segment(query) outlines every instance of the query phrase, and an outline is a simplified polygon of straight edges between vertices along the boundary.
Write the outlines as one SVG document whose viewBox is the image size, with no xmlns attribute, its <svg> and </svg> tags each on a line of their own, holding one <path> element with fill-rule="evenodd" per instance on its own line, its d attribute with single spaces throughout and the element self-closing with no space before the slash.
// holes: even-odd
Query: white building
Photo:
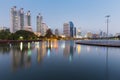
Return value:
<svg viewBox="0 0 120 80">
<path fill-rule="evenodd" d="M 18 13 L 18 17 L 19 21 L 18 19 L 19 23 L 19 27 L 21 31 L 22 30 L 24 29 L 24 12 L 23 8 L 21 8 Z"/>
<path fill-rule="evenodd" d="M 46 23 L 42 23 L 41 31 L 41 35 L 44 36 L 45 35 L 47 30 L 48 30 L 48 25 L 47 27 Z"/>
<path fill-rule="evenodd" d="M 25 26 L 24 30 L 32 31 L 31 20 L 31 15 L 30 11 L 28 11 L 25 16 Z"/>
<path fill-rule="evenodd" d="M 16 7 L 15 5 L 12 9 L 11 7 L 10 15 L 11 15 L 10 19 L 11 17 L 11 26 L 10 31 L 13 33 L 17 31 L 18 29 L 19 31 L 19 25 L 18 27 L 19 23 L 18 19 L 19 21 L 18 17 L 18 13 L 16 9 Z"/>
<path fill-rule="evenodd" d="M 10 19 L 11 23 L 11 27 L 10 30 L 13 34 L 14 33 L 19 30 L 25 30 L 32 31 L 31 20 L 31 14 L 29 10 L 26 14 L 27 15 L 24 15 L 24 11 L 22 7 L 20 10 L 17 10 L 16 6 L 15 5 L 12 9 L 11 7 L 11 16 L 10 14 L 11 18 L 11 21 Z"/>
<path fill-rule="evenodd" d="M 64 23 L 63 26 L 63 33 L 65 37 L 70 37 L 70 28 L 69 23 Z"/>
<path fill-rule="evenodd" d="M 2 26 L 0 27 L 0 31 L 3 30 L 9 29 L 9 28 Z"/>
<path fill-rule="evenodd" d="M 78 38 L 82 38 L 82 34 L 80 33 L 82 33 L 80 28 L 77 29 L 77 33 L 76 37 Z"/>
</svg>

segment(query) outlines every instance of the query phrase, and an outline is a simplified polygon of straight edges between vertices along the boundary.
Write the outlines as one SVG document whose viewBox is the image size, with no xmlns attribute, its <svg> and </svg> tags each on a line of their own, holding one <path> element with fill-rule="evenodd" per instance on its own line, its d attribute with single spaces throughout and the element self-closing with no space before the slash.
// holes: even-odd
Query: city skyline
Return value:
<svg viewBox="0 0 120 80">
<path fill-rule="evenodd" d="M 90 1 L 86 0 L 83 1 L 79 0 L 62 0 L 58 1 L 54 0 L 49 1 L 49 0 L 34 1 L 30 1 L 26 0 L 27 1 L 19 0 L 11 0 L 13 1 L 8 0 L 0 1 L 1 5 L 0 4 L 1 10 L 0 8 L 1 16 L 0 14 L 1 19 L 0 20 L 0 24 L 1 26 L 5 26 L 10 27 L 10 8 L 14 6 L 17 6 L 18 9 L 23 8 L 25 12 L 29 10 L 31 11 L 32 21 L 33 32 L 34 31 L 36 31 L 36 15 L 39 13 L 41 13 L 44 18 L 44 21 L 48 26 L 49 27 L 53 29 L 59 28 L 61 33 L 62 31 L 63 33 L 63 24 L 66 22 L 71 21 L 74 23 L 75 27 L 80 28 L 84 31 L 96 31 L 102 30 L 106 32 L 106 20 L 105 16 L 107 15 L 111 15 L 110 19 L 109 28 L 109 32 L 115 34 L 115 33 L 119 33 L 120 25 L 119 21 L 120 17 L 119 5 L 120 1 L 118 0 L 105 0 L 107 1 L 102 0 L 98 1 L 94 0 Z"/>
</svg>

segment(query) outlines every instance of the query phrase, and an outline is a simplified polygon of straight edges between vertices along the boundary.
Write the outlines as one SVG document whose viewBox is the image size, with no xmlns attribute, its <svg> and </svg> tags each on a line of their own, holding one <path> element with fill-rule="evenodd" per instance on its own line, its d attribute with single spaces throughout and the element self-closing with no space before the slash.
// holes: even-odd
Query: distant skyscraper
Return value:
<svg viewBox="0 0 120 80">
<path fill-rule="evenodd" d="M 26 23 L 25 30 L 32 31 L 31 20 L 31 14 L 29 10 L 26 14 L 25 21 L 26 19 Z"/>
<path fill-rule="evenodd" d="M 41 31 L 41 35 L 44 36 L 45 35 L 47 30 L 48 30 L 48 25 L 47 27 L 46 23 L 42 23 Z"/>
<path fill-rule="evenodd" d="M 74 26 L 73 22 L 71 21 L 68 23 L 64 23 L 63 27 L 64 25 L 63 30 L 63 32 L 66 37 L 76 37 L 76 28 Z"/>
<path fill-rule="evenodd" d="M 59 35 L 59 30 L 57 29 L 55 29 L 55 35 L 59 36 L 57 35 Z"/>
<path fill-rule="evenodd" d="M 19 23 L 18 18 L 18 13 L 16 9 L 16 7 L 15 5 L 12 9 L 11 7 L 11 26 L 10 30 L 13 34 L 14 33 L 18 30 L 19 30 L 19 26 L 17 25 L 19 24 L 18 21 Z"/>
<path fill-rule="evenodd" d="M 35 30 L 39 33 L 42 33 L 42 22 L 43 18 L 39 12 L 39 16 L 38 14 L 36 21 L 37 19 L 37 30 Z"/>
<path fill-rule="evenodd" d="M 66 37 L 70 37 L 70 28 L 69 23 L 64 23 L 63 26 L 63 33 Z"/>
<path fill-rule="evenodd" d="M 26 14 L 26 26 L 30 27 L 31 25 L 31 14 L 29 10 Z"/>
<path fill-rule="evenodd" d="M 76 37 L 78 38 L 82 38 L 82 33 L 80 28 L 79 27 L 76 31 Z"/>
<path fill-rule="evenodd" d="M 74 37 L 74 25 L 72 21 L 69 22 L 70 30 L 70 37 Z"/>
<path fill-rule="evenodd" d="M 20 30 L 23 30 L 24 28 L 24 12 L 22 7 L 19 11 L 18 16 L 19 14 L 19 24 Z"/>
<path fill-rule="evenodd" d="M 74 27 L 73 34 L 74 32 L 74 37 L 76 37 L 76 27 Z"/>
</svg>

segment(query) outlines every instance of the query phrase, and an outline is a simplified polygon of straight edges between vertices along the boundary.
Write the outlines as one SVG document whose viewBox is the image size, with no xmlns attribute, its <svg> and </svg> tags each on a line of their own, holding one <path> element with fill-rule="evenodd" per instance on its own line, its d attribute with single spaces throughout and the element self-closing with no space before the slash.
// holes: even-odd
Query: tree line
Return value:
<svg viewBox="0 0 120 80">
<path fill-rule="evenodd" d="M 19 30 L 14 33 L 12 33 L 7 29 L 5 30 L 1 30 L 0 33 L 0 40 L 32 40 L 45 39 L 59 39 L 62 37 L 58 36 L 57 36 L 53 34 L 51 29 L 48 29 L 45 35 L 46 36 L 38 36 L 33 33 L 34 32 L 23 30 Z"/>
</svg>

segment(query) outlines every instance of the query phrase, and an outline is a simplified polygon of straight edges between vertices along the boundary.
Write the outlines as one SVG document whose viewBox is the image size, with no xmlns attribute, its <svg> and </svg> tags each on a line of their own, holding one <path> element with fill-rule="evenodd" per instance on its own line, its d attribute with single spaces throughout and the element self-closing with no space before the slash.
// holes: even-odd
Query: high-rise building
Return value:
<svg viewBox="0 0 120 80">
<path fill-rule="evenodd" d="M 76 37 L 76 27 L 74 27 L 74 25 L 72 21 L 68 22 L 70 23 L 64 23 L 63 28 L 63 32 L 66 37 Z"/>
<path fill-rule="evenodd" d="M 59 30 L 57 29 L 55 29 L 55 35 L 59 36 Z"/>
<path fill-rule="evenodd" d="M 19 25 L 18 21 L 19 23 L 18 18 L 18 13 L 16 9 L 16 7 L 15 5 L 12 9 L 11 7 L 11 26 L 10 31 L 13 33 L 17 31 L 18 29 L 19 31 L 19 26 L 17 25 Z"/>
<path fill-rule="evenodd" d="M 19 26 L 20 30 L 23 30 L 24 28 L 24 12 L 23 8 L 21 8 L 18 13 L 19 17 Z"/>
<path fill-rule="evenodd" d="M 25 30 L 32 31 L 31 20 L 31 14 L 29 10 L 26 14 L 25 20 L 26 22 Z"/>
<path fill-rule="evenodd" d="M 75 38 L 76 36 L 76 28 L 75 26 L 73 32 Z"/>
<path fill-rule="evenodd" d="M 70 30 L 70 37 L 74 37 L 74 25 L 72 21 L 69 22 Z"/>
<path fill-rule="evenodd" d="M 63 26 L 63 33 L 65 37 L 70 37 L 70 28 L 69 23 L 64 23 Z"/>
<path fill-rule="evenodd" d="M 37 17 L 37 30 L 35 30 L 39 33 L 43 32 L 42 31 L 42 22 L 43 18 L 40 13 L 39 13 Z"/>
<path fill-rule="evenodd" d="M 44 36 L 45 35 L 47 30 L 48 30 L 48 25 L 47 27 L 46 23 L 42 23 L 41 31 L 41 35 Z"/>
<path fill-rule="evenodd" d="M 31 15 L 30 11 L 27 12 L 25 16 L 24 15 L 24 11 L 22 7 L 20 10 L 17 10 L 16 6 L 15 5 L 12 9 L 11 7 L 11 26 L 10 30 L 13 34 L 14 33 L 19 30 L 25 30 L 32 31 L 31 20 Z"/>
<path fill-rule="evenodd" d="M 10 31 L 9 28 L 8 28 L 4 26 L 0 26 L 0 32 L 2 30 L 6 30 Z"/>
<path fill-rule="evenodd" d="M 80 28 L 78 28 L 76 32 L 76 37 L 78 38 L 82 38 L 82 33 Z"/>
<path fill-rule="evenodd" d="M 27 26 L 31 27 L 31 14 L 29 10 L 26 14 L 26 26 Z"/>
</svg>

